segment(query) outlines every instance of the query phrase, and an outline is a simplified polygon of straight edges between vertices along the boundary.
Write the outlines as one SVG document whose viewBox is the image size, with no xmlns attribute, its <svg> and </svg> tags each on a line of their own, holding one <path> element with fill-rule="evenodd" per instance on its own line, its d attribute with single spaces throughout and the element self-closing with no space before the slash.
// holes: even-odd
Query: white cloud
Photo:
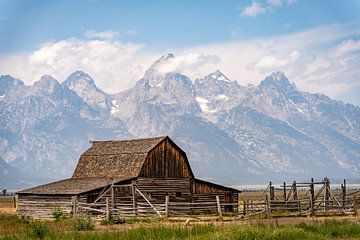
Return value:
<svg viewBox="0 0 360 240">
<path fill-rule="evenodd" d="M 104 31 L 100 32 L 98 32 L 94 30 L 87 30 L 85 33 L 86 37 L 95 39 L 110 40 L 114 39 L 119 37 L 119 32 L 111 30 Z"/>
<path fill-rule="evenodd" d="M 358 51 L 360 51 L 360 40 L 348 39 L 350 40 L 345 40 L 340 44 L 336 47 L 334 54 L 337 56 L 342 56 L 347 54 L 354 53 Z"/>
<path fill-rule="evenodd" d="M 353 40 L 353 36 L 360 36 L 360 31 L 355 24 L 335 24 L 319 27 L 296 33 L 277 37 L 237 41 L 209 45 L 183 50 L 191 52 L 199 52 L 209 55 L 218 55 L 220 60 L 216 66 L 223 71 L 231 79 L 238 80 L 242 85 L 251 84 L 258 84 L 267 75 L 274 71 L 284 71 L 291 81 L 295 82 L 298 87 L 304 91 L 319 92 L 335 97 L 340 93 L 350 88 L 355 84 L 359 84 L 360 68 L 360 55 L 358 49 L 359 41 Z M 214 70 L 213 66 L 203 65 L 199 71 L 204 75 Z M 340 40 L 340 44 L 336 45 Z"/>
<path fill-rule="evenodd" d="M 280 7 L 284 5 L 289 4 L 287 5 L 293 4 L 297 2 L 296 0 L 268 0 L 266 1 L 270 6 L 275 7 Z"/>
<path fill-rule="evenodd" d="M 199 74 L 198 69 L 205 65 L 214 65 L 218 63 L 219 61 L 219 57 L 215 55 L 207 55 L 200 53 L 193 52 L 189 52 L 177 56 L 174 58 L 170 59 L 157 67 L 157 70 L 162 73 L 166 73 L 175 71 L 180 72 L 194 76 L 194 75 Z"/>
<path fill-rule="evenodd" d="M 291 81 L 295 82 L 298 87 L 304 91 L 319 92 L 334 97 L 355 85 L 359 85 L 360 67 L 360 42 L 356 36 L 360 36 L 360 31 L 357 24 L 335 24 L 315 28 L 292 34 L 275 37 L 227 42 L 172 50 L 177 57 L 159 68 L 162 72 L 173 71 L 179 71 L 194 79 L 201 77 L 217 69 L 222 70 L 231 80 L 238 80 L 241 85 L 257 84 L 267 75 L 274 71 L 283 70 Z M 160 49 L 155 52 L 141 44 L 125 43 L 118 40 L 76 39 L 67 39 L 61 41 L 47 42 L 31 53 L 16 54 L 0 57 L 0 74 L 10 74 L 31 84 L 45 74 L 50 74 L 62 82 L 72 71 L 83 70 L 93 76 L 98 86 L 108 92 L 113 93 L 121 91 L 134 85 L 137 80 L 141 78 L 148 67 L 161 56 L 167 53 L 169 49 Z"/>
<path fill-rule="evenodd" d="M 253 3 L 249 6 L 245 7 L 241 13 L 241 16 L 246 17 L 256 17 L 258 15 L 266 12 L 266 8 L 265 8 L 260 4 L 256 2 L 251 2 Z"/>
<path fill-rule="evenodd" d="M 282 5 L 284 2 L 284 0 L 267 0 L 267 2 L 269 5 L 278 7 L 282 6 Z"/>
<path fill-rule="evenodd" d="M 39 49 L 29 54 L 12 55 L 0 58 L 0 73 L 13 75 L 23 80 L 28 84 L 31 84 L 39 79 L 43 75 L 48 74 L 53 76 L 60 81 L 63 81 L 68 75 L 77 70 L 82 70 L 90 74 L 95 80 L 98 85 L 106 91 L 112 93 L 129 87 L 142 76 L 147 67 L 155 60 L 151 55 L 142 53 L 144 46 L 139 44 L 125 43 L 118 41 L 67 39 L 62 41 L 48 42 L 40 46 Z"/>
<path fill-rule="evenodd" d="M 258 15 L 263 14 L 268 12 L 272 12 L 279 8 L 296 3 L 296 0 L 267 0 L 264 5 L 255 1 L 253 1 L 250 5 L 242 9 L 241 16 L 244 17 L 255 17 Z"/>
</svg>

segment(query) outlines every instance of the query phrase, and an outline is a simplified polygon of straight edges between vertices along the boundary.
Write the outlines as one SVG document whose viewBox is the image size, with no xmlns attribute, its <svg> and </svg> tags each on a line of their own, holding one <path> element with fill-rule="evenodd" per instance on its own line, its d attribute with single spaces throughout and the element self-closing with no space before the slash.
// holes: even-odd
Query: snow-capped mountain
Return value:
<svg viewBox="0 0 360 240">
<path fill-rule="evenodd" d="M 93 79 L 87 74 L 81 71 L 76 71 L 69 76 L 62 84 L 66 86 L 71 90 L 77 93 L 80 98 L 90 106 L 100 111 L 110 112 L 114 107 L 112 101 L 111 96 L 100 89 L 96 85 Z"/>
<path fill-rule="evenodd" d="M 171 71 L 170 65 L 175 58 L 174 54 L 167 54 L 152 64 L 141 79 L 131 89 L 112 95 L 106 93 L 96 86 L 95 82 L 88 74 L 78 71 L 73 73 L 61 84 L 50 76 L 45 76 L 31 86 L 24 85 L 22 81 L 9 76 L 0 76 L 0 157 L 5 160 L 0 163 L 0 167 L 11 170 L 0 171 L 3 179 L 19 174 L 30 183 L 44 182 L 48 179 L 69 176 L 81 152 L 89 146 L 89 140 L 98 139 L 119 139 L 133 137 L 149 137 L 159 135 L 169 135 L 186 151 L 195 174 L 199 177 L 227 184 L 256 183 L 272 180 L 289 180 L 328 176 L 339 178 L 350 178 L 358 176 L 360 169 L 360 107 L 333 100 L 324 95 L 302 92 L 281 72 L 275 72 L 268 76 L 257 86 L 242 86 L 218 70 L 200 79 L 193 80 L 179 72 Z"/>
<path fill-rule="evenodd" d="M 240 104 L 243 100 L 245 95 L 245 88 L 239 85 L 236 81 L 232 81 L 227 78 L 221 71 L 217 70 L 216 71 L 208 75 L 201 79 L 195 79 L 194 86 L 196 94 L 196 100 L 201 108 L 203 117 L 204 117 L 211 121 L 216 121 L 216 116 L 218 116 L 219 112 L 223 112 L 233 108 Z"/>
</svg>

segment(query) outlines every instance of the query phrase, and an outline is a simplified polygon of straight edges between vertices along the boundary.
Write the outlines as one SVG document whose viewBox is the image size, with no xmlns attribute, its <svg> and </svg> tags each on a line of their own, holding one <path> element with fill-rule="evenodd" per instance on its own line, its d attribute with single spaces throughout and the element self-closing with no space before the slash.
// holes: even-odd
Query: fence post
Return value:
<svg viewBox="0 0 360 240">
<path fill-rule="evenodd" d="M 73 216 L 76 216 L 77 212 L 77 196 L 72 196 L 71 199 L 72 210 Z"/>
<path fill-rule="evenodd" d="M 169 197 L 167 194 L 165 197 L 165 217 L 168 218 L 169 216 Z"/>
<path fill-rule="evenodd" d="M 136 195 L 135 188 L 135 184 L 136 183 L 132 182 L 132 199 L 133 203 L 132 208 L 133 206 L 133 212 L 134 216 L 137 216 L 137 208 Z"/>
<path fill-rule="evenodd" d="M 218 215 L 221 216 L 222 216 L 221 206 L 220 202 L 220 198 L 219 195 L 216 195 L 216 199 L 217 205 Z"/>
<path fill-rule="evenodd" d="M 357 196 L 355 195 L 353 195 L 353 202 L 354 216 L 357 216 Z"/>
<path fill-rule="evenodd" d="M 110 198 L 106 197 L 106 220 L 110 220 L 110 208 L 109 199 Z"/>
<path fill-rule="evenodd" d="M 249 200 L 244 200 L 243 203 L 243 215 L 246 216 L 247 212 L 247 201 Z"/>
<path fill-rule="evenodd" d="M 13 200 L 14 208 L 18 207 L 16 205 L 16 196 L 14 196 Z"/>
<path fill-rule="evenodd" d="M 344 178 L 344 182 L 341 186 L 342 192 L 342 205 L 343 209 L 345 207 L 346 195 L 346 181 Z"/>
<path fill-rule="evenodd" d="M 269 218 L 270 218 L 270 212 L 271 214 L 269 200 L 268 195 L 265 195 L 265 201 L 266 207 L 265 212 L 266 210 L 266 217 Z"/>
<path fill-rule="evenodd" d="M 314 180 L 315 179 L 311 178 L 310 191 L 310 203 L 311 215 L 315 214 L 314 213 L 314 201 L 315 195 L 314 184 Z"/>
<path fill-rule="evenodd" d="M 270 200 L 274 200 L 275 198 L 274 187 L 272 186 L 272 182 L 270 181 L 269 185 L 270 199 Z"/>
<path fill-rule="evenodd" d="M 287 198 L 286 187 L 286 182 L 283 182 L 283 197 L 284 201 L 288 200 L 285 198 Z"/>
<path fill-rule="evenodd" d="M 324 195 L 324 200 L 325 210 L 326 212 L 329 208 L 330 191 L 330 182 L 328 178 L 326 176 L 324 179 L 324 186 L 325 190 Z"/>
</svg>

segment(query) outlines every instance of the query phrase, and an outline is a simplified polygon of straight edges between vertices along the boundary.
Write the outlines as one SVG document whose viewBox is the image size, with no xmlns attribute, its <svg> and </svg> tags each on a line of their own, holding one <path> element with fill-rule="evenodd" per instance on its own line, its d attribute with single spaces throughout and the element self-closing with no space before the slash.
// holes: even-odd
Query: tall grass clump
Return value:
<svg viewBox="0 0 360 240">
<path fill-rule="evenodd" d="M 53 210 L 52 214 L 56 222 L 57 222 L 64 218 L 64 212 L 59 208 L 57 208 Z"/>
<path fill-rule="evenodd" d="M 45 223 L 38 220 L 35 220 L 30 223 L 30 226 L 32 230 L 33 235 L 38 239 L 44 239 L 45 237 L 48 233 L 48 229 Z"/>
<path fill-rule="evenodd" d="M 95 224 L 91 217 L 87 216 L 75 216 L 73 220 L 73 225 L 76 230 L 80 231 L 93 230 L 95 228 Z"/>
</svg>

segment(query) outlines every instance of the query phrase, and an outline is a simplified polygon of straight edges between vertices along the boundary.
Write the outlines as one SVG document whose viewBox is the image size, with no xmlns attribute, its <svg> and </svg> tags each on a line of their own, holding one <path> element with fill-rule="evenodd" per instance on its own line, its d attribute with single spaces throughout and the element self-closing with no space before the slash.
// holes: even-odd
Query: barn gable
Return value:
<svg viewBox="0 0 360 240">
<path fill-rule="evenodd" d="M 180 149 L 170 138 L 166 137 L 149 152 L 143 165 L 140 173 L 139 177 L 160 178 L 189 178 L 194 176 L 185 152 Z"/>
</svg>

